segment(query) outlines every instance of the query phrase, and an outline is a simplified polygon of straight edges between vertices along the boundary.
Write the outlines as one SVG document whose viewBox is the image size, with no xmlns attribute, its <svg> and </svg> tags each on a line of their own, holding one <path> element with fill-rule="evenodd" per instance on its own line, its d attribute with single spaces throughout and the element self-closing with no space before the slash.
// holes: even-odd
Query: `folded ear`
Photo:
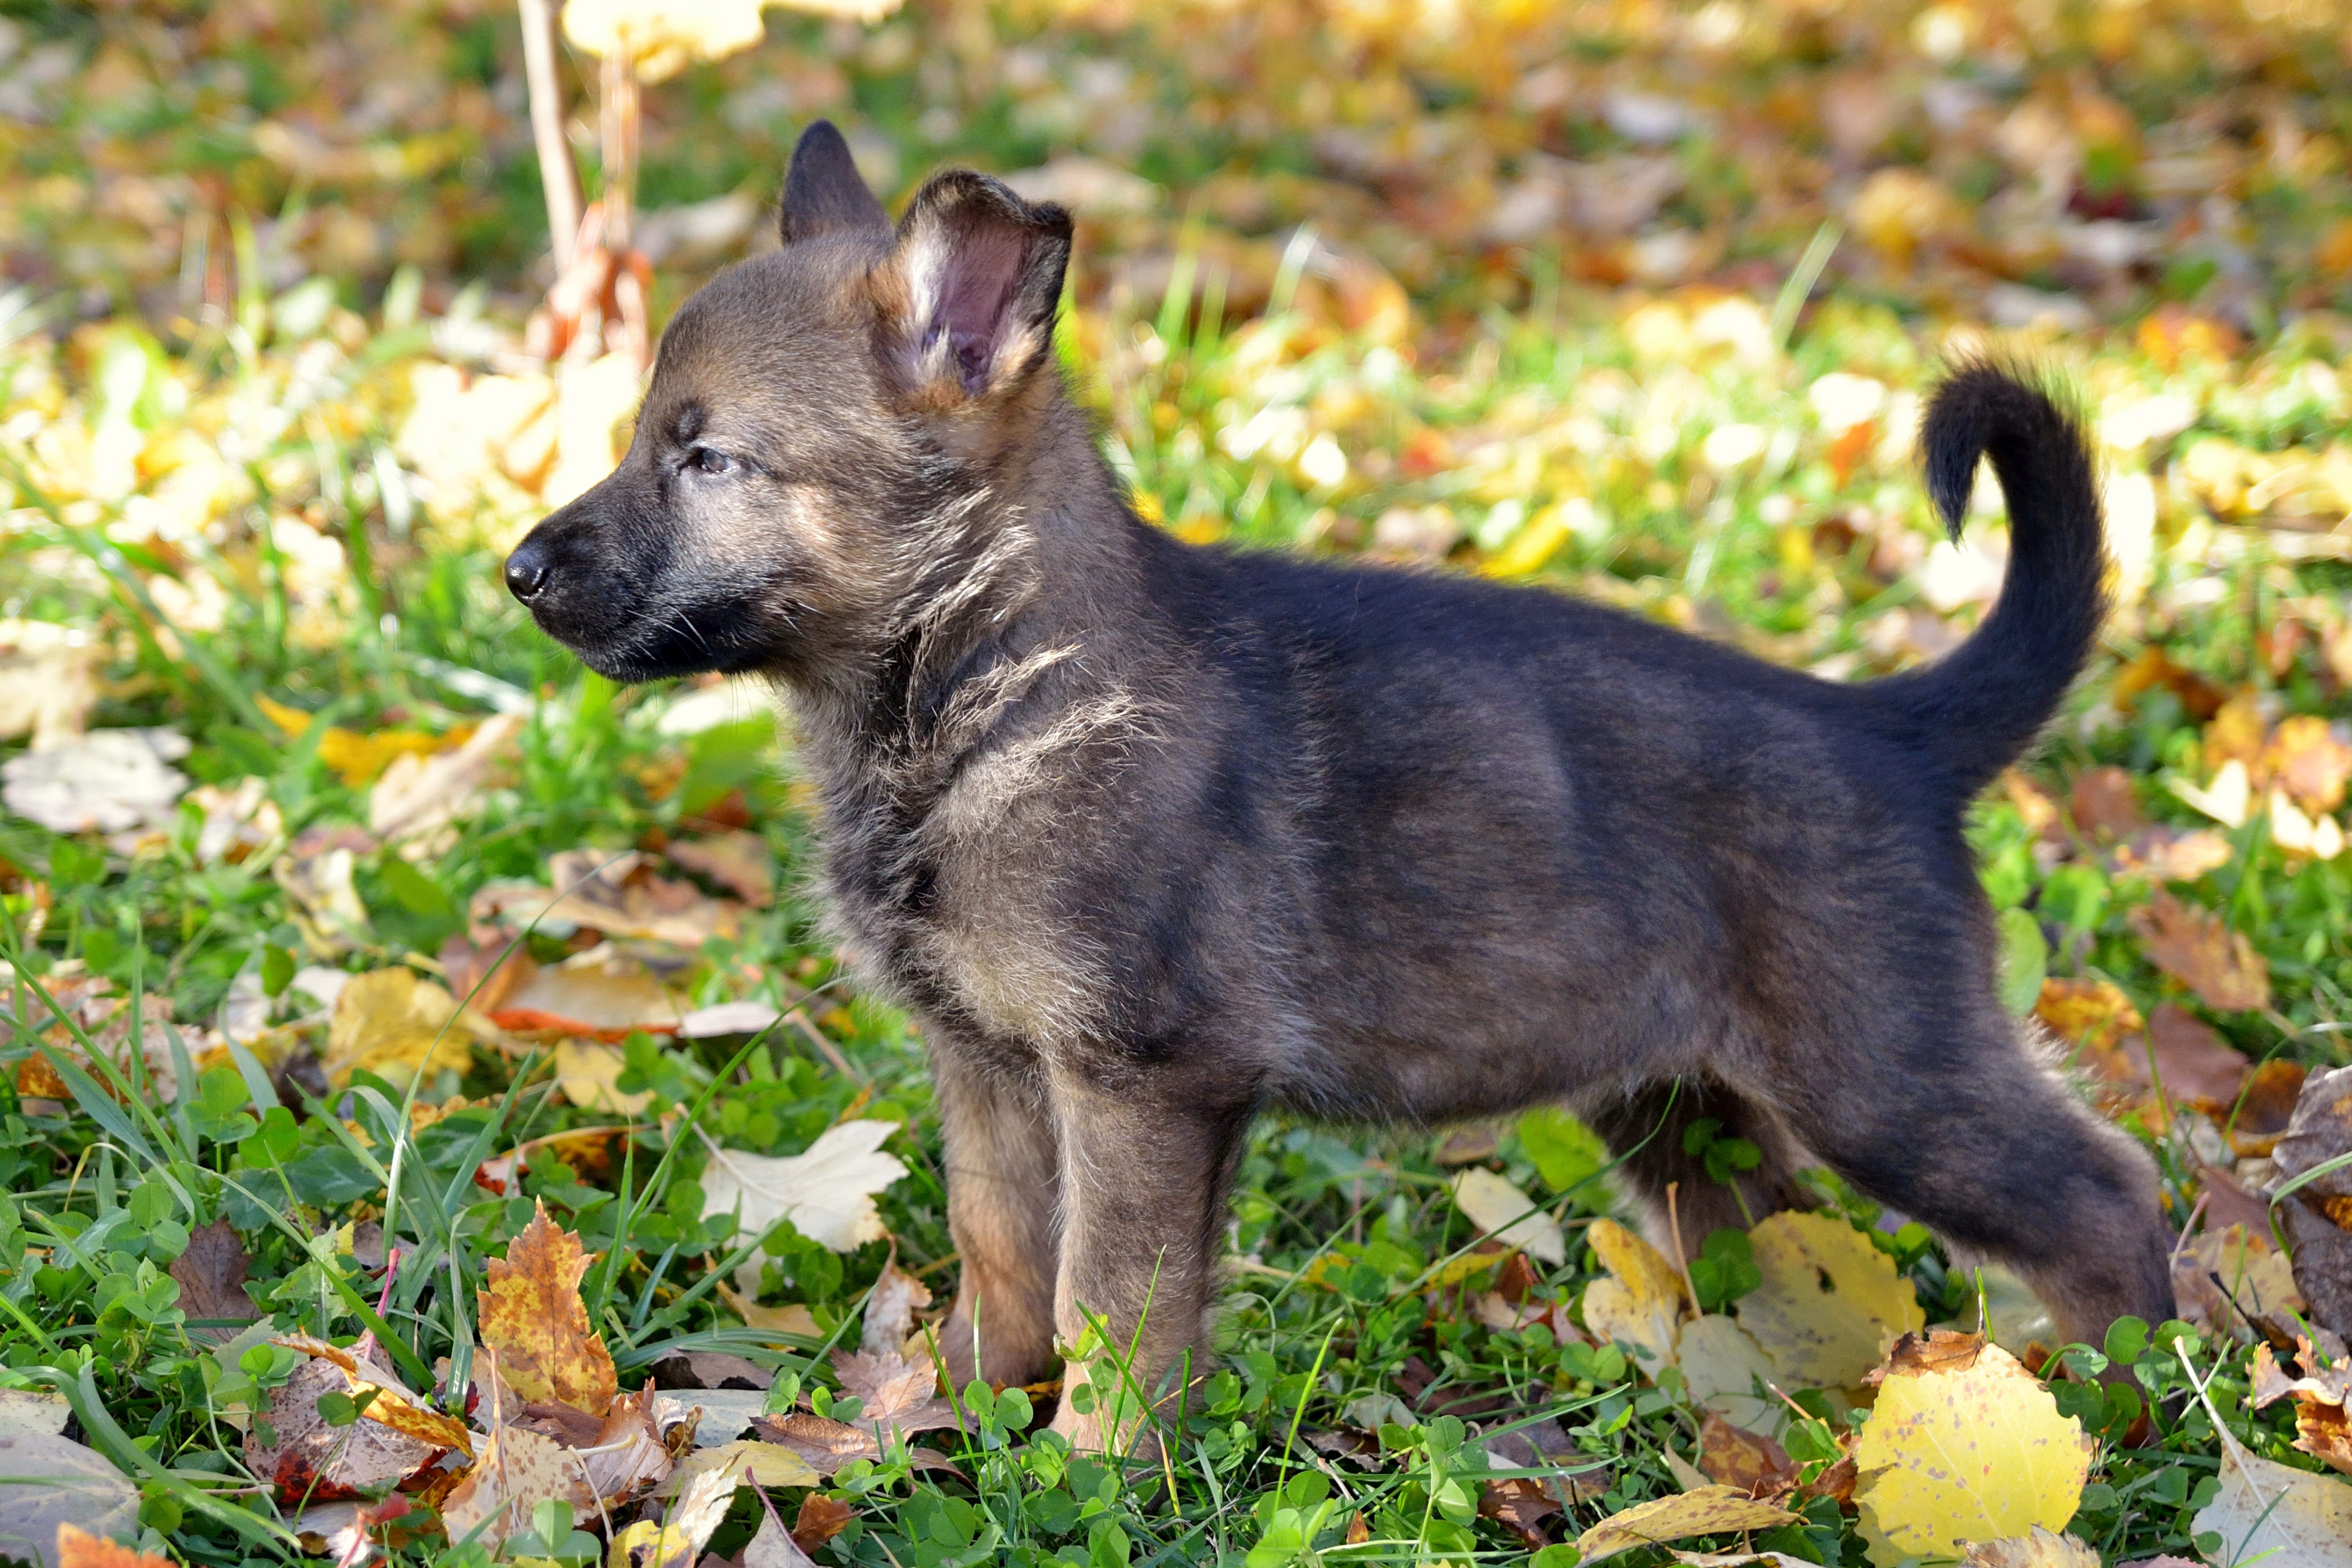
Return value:
<svg viewBox="0 0 2352 1568">
<path fill-rule="evenodd" d="M 947 402 L 982 398 L 1022 381 L 1046 355 L 1070 251 L 1072 221 L 1059 204 L 1029 204 L 998 181 L 965 170 L 936 175 L 919 191 L 898 226 L 897 248 L 881 277 L 886 328 L 897 340 L 891 347 L 911 388 Z"/>
<path fill-rule="evenodd" d="M 845 138 L 829 120 L 819 120 L 807 126 L 795 146 L 781 204 L 780 231 L 786 245 L 826 234 L 862 229 L 886 231 L 889 225 L 887 213 L 858 173 Z"/>
</svg>

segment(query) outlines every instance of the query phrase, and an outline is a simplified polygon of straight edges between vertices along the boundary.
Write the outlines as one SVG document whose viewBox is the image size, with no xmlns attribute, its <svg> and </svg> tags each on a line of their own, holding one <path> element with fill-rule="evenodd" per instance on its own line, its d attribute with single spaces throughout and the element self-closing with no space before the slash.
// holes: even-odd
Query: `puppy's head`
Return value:
<svg viewBox="0 0 2352 1568">
<path fill-rule="evenodd" d="M 666 329 L 629 451 L 613 476 L 541 521 L 507 559 L 506 582 L 543 628 L 604 675 L 631 682 L 711 670 L 784 673 L 860 650 L 884 631 L 943 547 L 939 520 L 1017 461 L 1059 385 L 1049 365 L 1051 332 L 1069 251 L 1070 221 L 1059 206 L 1027 204 L 997 181 L 964 171 L 934 176 L 895 227 L 856 172 L 839 132 L 820 120 L 798 142 L 782 203 L 782 248 L 734 267 L 690 298 Z"/>
</svg>

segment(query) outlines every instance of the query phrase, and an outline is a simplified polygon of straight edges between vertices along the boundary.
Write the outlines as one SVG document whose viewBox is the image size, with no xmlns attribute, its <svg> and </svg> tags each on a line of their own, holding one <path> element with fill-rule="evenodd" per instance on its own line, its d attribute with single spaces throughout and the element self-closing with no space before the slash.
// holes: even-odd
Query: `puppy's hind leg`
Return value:
<svg viewBox="0 0 2352 1568">
<path fill-rule="evenodd" d="M 1718 1082 L 1694 1076 L 1652 1082 L 1625 1096 L 1582 1107 L 1591 1123 L 1621 1161 L 1617 1173 L 1643 1204 L 1646 1231 L 1661 1250 L 1673 1257 L 1676 1232 L 1685 1256 L 1695 1254 L 1715 1229 L 1743 1228 L 1780 1209 L 1811 1207 L 1811 1200 L 1792 1176 L 1804 1161 L 1802 1152 L 1771 1108 Z M 1756 1148 L 1761 1158 L 1752 1168 L 1732 1171 L 1729 1181 L 1716 1181 L 1687 1145 L 1699 1142 L 1693 1132 L 1702 1122 L 1713 1122 L 1715 1140 L 1743 1140 Z"/>
<path fill-rule="evenodd" d="M 1811 1072 L 1785 1085 L 1797 1131 L 1823 1161 L 1868 1195 L 1916 1217 L 1946 1239 L 2016 1268 L 2051 1312 L 2068 1340 L 2097 1345 L 2114 1319 L 2131 1314 L 2155 1324 L 2174 1312 L 2168 1259 L 2170 1237 L 2158 1206 L 2154 1162 L 2126 1134 L 2099 1119 L 2030 1055 L 1992 998 L 1946 996 L 1875 1020 L 1866 1038 L 1844 1043 L 1835 1073 Z"/>
</svg>

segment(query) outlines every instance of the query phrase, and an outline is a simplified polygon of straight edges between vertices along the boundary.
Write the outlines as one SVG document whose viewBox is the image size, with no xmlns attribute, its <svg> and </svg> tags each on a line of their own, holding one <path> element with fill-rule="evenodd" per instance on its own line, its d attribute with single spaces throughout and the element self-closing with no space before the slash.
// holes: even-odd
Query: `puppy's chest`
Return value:
<svg viewBox="0 0 2352 1568">
<path fill-rule="evenodd" d="M 920 831 L 871 820 L 829 836 L 828 872 L 839 922 L 870 976 L 910 1004 L 967 1034 L 1041 1048 L 1084 1037 L 1094 1030 L 1101 1013 L 1101 988 L 1087 942 L 1056 911 L 1058 891 L 1043 847 L 1003 840 L 942 846 Z"/>
</svg>

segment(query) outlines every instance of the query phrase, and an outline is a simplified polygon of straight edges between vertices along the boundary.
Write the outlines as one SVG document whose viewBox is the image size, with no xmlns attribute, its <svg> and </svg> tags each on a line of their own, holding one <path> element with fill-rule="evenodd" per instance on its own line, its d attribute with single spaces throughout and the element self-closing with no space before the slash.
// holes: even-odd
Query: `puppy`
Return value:
<svg viewBox="0 0 2352 1568">
<path fill-rule="evenodd" d="M 2095 1341 L 2117 1314 L 2171 1315 L 2152 1162 L 2035 1064 L 1996 998 L 1996 927 L 1961 835 L 1968 803 L 2031 745 L 2082 667 L 2104 613 L 2102 525 L 2082 431 L 2043 394 L 1987 365 L 1961 368 L 1936 393 L 1923 430 L 1930 495 L 1957 529 L 1980 454 L 1991 456 L 2014 522 L 2008 581 L 1981 630 L 1936 665 L 1863 685 L 1833 685 L 1549 591 L 1187 546 L 1138 519 L 1050 361 L 1071 220 L 970 172 L 933 177 L 894 227 L 822 121 L 798 142 L 782 204 L 782 246 L 715 277 L 668 324 L 629 453 L 613 476 L 540 523 L 505 564 L 510 590 L 593 670 L 629 683 L 716 670 L 771 676 L 785 696 L 819 797 L 833 917 L 876 985 L 919 1017 L 933 1059 L 962 1281 L 943 1343 L 954 1377 L 1031 1382 L 1075 1350 L 1055 1427 L 1086 1446 L 1122 1440 L 1143 1396 L 1204 1365 L 1228 1185 L 1252 1117 L 1268 1106 L 1329 1121 L 1424 1125 L 1566 1102 L 1602 1132 L 1647 1200 L 1678 1180 L 1684 1237 L 1805 1202 L 1791 1172 L 1812 1162 L 2029 1279 L 2071 1337 Z M 1764 1153 L 1733 1191 L 1685 1166 L 1682 1130 L 1706 1117 Z M 1133 1348 L 1122 1417 L 1096 1343 Z"/>
</svg>

